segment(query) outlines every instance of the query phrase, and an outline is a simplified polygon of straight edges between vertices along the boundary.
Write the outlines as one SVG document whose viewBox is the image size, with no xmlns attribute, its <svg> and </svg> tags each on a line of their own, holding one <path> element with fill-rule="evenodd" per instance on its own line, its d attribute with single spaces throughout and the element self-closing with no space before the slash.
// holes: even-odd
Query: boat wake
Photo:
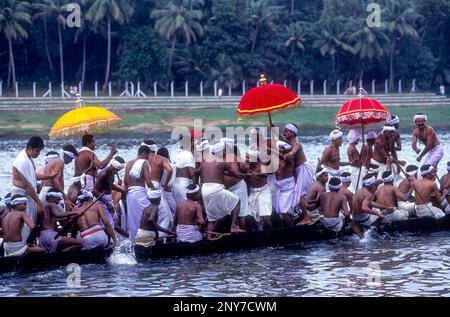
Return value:
<svg viewBox="0 0 450 317">
<path fill-rule="evenodd" d="M 115 247 L 114 251 L 108 260 L 108 263 L 112 265 L 136 265 L 137 261 L 135 260 L 134 251 L 132 243 L 132 241 L 128 239 L 122 239 L 124 240 L 119 240 L 116 246 Z"/>
</svg>

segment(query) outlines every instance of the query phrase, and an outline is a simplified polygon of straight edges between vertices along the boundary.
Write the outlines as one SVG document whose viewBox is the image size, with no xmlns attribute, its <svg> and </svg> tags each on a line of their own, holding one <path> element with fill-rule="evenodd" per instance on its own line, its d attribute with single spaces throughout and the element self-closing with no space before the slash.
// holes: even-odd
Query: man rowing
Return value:
<svg viewBox="0 0 450 317">
<path fill-rule="evenodd" d="M 178 205 L 176 209 L 176 215 L 174 221 L 174 225 L 176 229 L 177 240 L 180 242 L 194 243 L 203 239 L 202 231 L 204 230 L 205 224 L 202 208 L 198 202 L 201 198 L 200 187 L 197 185 L 192 184 L 186 187 L 186 192 L 187 200 Z"/>
<path fill-rule="evenodd" d="M 138 150 L 137 158 L 127 163 L 125 170 L 124 183 L 126 191 L 127 189 L 126 200 L 128 210 L 127 217 L 127 222 L 129 237 L 133 241 L 139 228 L 143 210 L 150 205 L 147 196 L 146 184 L 150 188 L 154 188 L 151 179 L 150 167 L 148 161 L 148 157 L 150 153 L 150 147 L 143 145 L 141 145 Z"/>
<path fill-rule="evenodd" d="M 243 174 L 237 173 L 233 170 L 228 162 L 223 162 L 223 160 L 217 160 L 212 153 L 209 153 L 202 148 L 204 158 L 200 165 L 200 169 L 202 184 L 201 191 L 202 195 L 208 222 L 208 231 L 212 232 L 216 231 L 218 221 L 228 215 L 232 215 L 231 230 L 232 233 L 243 232 L 239 225 L 238 219 L 240 207 L 239 197 L 231 192 L 225 189 L 224 182 L 224 177 L 225 173 L 232 177 L 239 178 L 243 178 Z"/>
<path fill-rule="evenodd" d="M 11 197 L 11 211 L 4 218 L 2 222 L 3 234 L 4 257 L 13 256 L 19 256 L 28 253 L 45 253 L 45 249 L 34 245 L 27 245 L 26 241 L 23 237 L 22 232 L 25 224 L 31 231 L 35 228 L 35 224 L 26 212 L 28 199 L 25 195 L 16 194 Z"/>
<path fill-rule="evenodd" d="M 317 171 L 321 166 L 325 167 L 330 175 L 338 177 L 340 176 L 340 166 L 347 166 L 351 163 L 345 162 L 340 162 L 340 155 L 339 150 L 343 142 L 343 133 L 338 130 L 333 130 L 330 134 L 330 138 L 331 144 L 324 149 L 322 156 L 317 165 Z"/>
<path fill-rule="evenodd" d="M 405 170 L 406 175 L 407 175 L 405 179 L 400 183 L 398 188 L 401 193 L 404 194 L 408 193 L 412 188 L 412 183 L 418 178 L 418 174 L 419 168 L 415 165 L 408 165 Z M 415 216 L 415 206 L 414 199 L 412 195 L 408 201 L 398 201 L 398 208 L 404 210 L 408 211 L 409 218 Z"/>
<path fill-rule="evenodd" d="M 329 179 L 328 169 L 322 167 L 316 172 L 315 177 L 316 179 L 307 195 L 303 197 L 300 203 L 300 207 L 302 211 L 303 219 L 296 225 L 298 226 L 302 225 L 309 224 L 318 220 L 320 215 L 320 213 L 317 208 L 316 204 L 320 195 L 326 191 L 325 187 Z"/>
<path fill-rule="evenodd" d="M 78 197 L 79 204 L 75 211 L 83 214 L 77 219 L 77 223 L 81 239 L 84 243 L 83 250 L 88 250 L 100 248 L 105 248 L 108 244 L 111 238 L 115 244 L 116 242 L 116 238 L 112 227 L 102 207 L 97 203 L 92 204 L 94 197 L 89 191 L 84 191 Z"/>
<path fill-rule="evenodd" d="M 58 157 L 50 160 L 39 172 L 45 175 L 55 174 L 56 175 L 53 179 L 44 180 L 42 183 L 42 188 L 39 197 L 44 204 L 47 200 L 46 194 L 50 188 L 57 188 L 63 196 L 64 201 L 68 210 L 73 207 L 74 204 L 70 201 L 64 193 L 64 167 L 72 162 L 78 155 L 78 151 L 70 144 L 65 144 L 61 150 Z"/>
<path fill-rule="evenodd" d="M 353 219 L 356 224 L 364 226 L 369 227 L 381 221 L 385 216 L 379 211 L 372 209 L 372 206 L 376 208 L 381 206 L 372 201 L 373 195 L 377 188 L 376 178 L 372 175 L 366 175 L 363 179 L 363 187 L 356 192 L 353 200 L 352 209 Z M 388 210 L 389 213 L 392 210 Z"/>
<path fill-rule="evenodd" d="M 125 161 L 121 156 L 116 156 L 111 160 L 109 165 L 105 168 L 98 174 L 96 183 L 92 192 L 95 198 L 99 198 L 98 203 L 103 208 L 105 215 L 107 215 L 110 225 L 111 223 L 112 228 L 122 235 L 127 237 L 128 233 L 121 228 L 118 221 L 118 216 L 117 211 L 114 205 L 112 194 L 113 190 L 121 193 L 126 194 L 126 190 L 120 186 L 119 186 L 114 183 L 115 177 L 121 170 L 125 168 Z"/>
<path fill-rule="evenodd" d="M 339 192 L 345 196 L 346 196 L 348 202 L 351 207 L 352 204 L 354 193 L 348 189 L 351 185 L 352 181 L 352 174 L 348 172 L 343 172 L 340 179 L 342 184 L 341 188 Z M 362 179 L 361 181 L 361 186 L 362 184 Z"/>
<path fill-rule="evenodd" d="M 363 165 L 362 157 L 360 153 L 357 148 L 358 143 L 361 137 L 360 132 L 357 130 L 353 129 L 349 131 L 348 136 L 349 146 L 347 150 L 347 154 L 351 169 L 351 174 L 352 178 L 350 191 L 356 192 L 363 185 L 361 180 L 363 176 L 361 169 Z"/>
<path fill-rule="evenodd" d="M 64 197 L 61 191 L 57 188 L 51 188 L 47 191 L 46 198 L 44 217 L 41 217 L 41 226 L 42 230 L 39 239 L 39 243 L 48 253 L 52 253 L 60 251 L 66 252 L 73 251 L 80 251 L 83 247 L 83 241 L 71 237 L 63 236 L 59 236 L 56 240 L 55 237 L 57 234 L 57 220 L 78 215 L 78 212 L 64 212 L 64 210 L 60 203 L 64 201 Z"/>
<path fill-rule="evenodd" d="M 289 123 L 285 125 L 283 131 L 283 135 L 287 142 L 291 147 L 290 151 L 286 155 L 287 157 L 291 156 L 294 160 L 295 178 L 296 185 L 295 188 L 294 203 L 297 207 L 299 205 L 301 197 L 305 196 L 309 191 L 311 187 L 314 180 L 314 168 L 308 164 L 303 148 L 302 144 L 297 140 L 298 132 L 298 128 L 295 124 Z"/>
<path fill-rule="evenodd" d="M 436 199 L 438 204 L 441 205 L 442 201 L 447 197 L 448 193 L 448 189 L 443 189 L 441 195 L 435 181 L 436 174 L 435 173 L 435 168 L 429 164 L 424 164 L 420 169 L 420 173 L 423 178 L 414 182 L 416 210 L 416 215 L 419 217 L 430 216 L 436 219 L 444 217 L 445 213 L 439 208 L 433 206 L 432 202 L 431 202 L 433 198 Z"/>
<path fill-rule="evenodd" d="M 428 164 L 436 168 L 444 155 L 444 151 L 442 146 L 433 128 L 426 125 L 427 117 L 425 114 L 419 113 L 414 116 L 414 122 L 417 127 L 413 132 L 412 141 L 412 147 L 414 151 L 418 154 L 417 161 L 421 162 L 423 158 L 426 154 L 424 165 Z M 422 151 L 417 145 L 418 140 L 422 142 L 426 146 Z"/>
<path fill-rule="evenodd" d="M 92 191 L 94 187 L 95 182 L 97 175 L 97 168 L 102 169 L 106 167 L 114 156 L 118 151 L 115 145 L 113 145 L 109 154 L 102 162 L 97 157 L 94 151 L 96 147 L 96 141 L 93 135 L 89 134 L 85 134 L 82 138 L 82 147 L 79 152 L 79 156 L 75 160 L 75 176 L 81 176 L 82 180 L 82 190 Z M 83 174 L 83 171 L 90 169 L 86 174 Z M 95 168 L 90 168 L 92 163 Z"/>
<path fill-rule="evenodd" d="M 408 219 L 409 215 L 408 211 L 399 208 L 396 201 L 402 201 L 406 202 L 410 197 L 412 193 L 413 189 L 411 188 L 405 195 L 394 185 L 395 175 L 390 171 L 385 171 L 382 175 L 382 180 L 384 185 L 377 189 L 372 199 L 375 202 L 381 205 L 388 207 L 393 212 L 383 215 L 385 216 L 383 220 L 385 222 L 399 221 Z"/>
</svg>

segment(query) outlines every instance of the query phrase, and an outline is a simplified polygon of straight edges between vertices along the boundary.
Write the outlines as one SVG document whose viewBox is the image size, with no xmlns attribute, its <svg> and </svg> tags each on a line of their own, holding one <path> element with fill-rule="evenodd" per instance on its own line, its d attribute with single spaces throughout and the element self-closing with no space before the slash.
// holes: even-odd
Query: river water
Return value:
<svg viewBox="0 0 450 317">
<path fill-rule="evenodd" d="M 0 276 L 0 296 L 450 296 L 450 231 L 426 234 L 397 234 L 386 236 L 379 236 L 369 231 L 361 242 L 354 237 L 316 243 L 301 243 L 296 245 L 276 248 L 265 248 L 242 252 L 204 256 L 184 257 L 147 262 L 138 264 L 134 259 L 129 241 L 122 241 L 106 265 L 82 265 L 80 283 L 74 286 L 67 283 L 70 273 L 64 268 L 26 275 L 6 274 Z M 26 145 L 26 139 L 0 140 L 0 197 L 10 190 L 11 174 L 11 164 L 18 151 Z M 120 155 L 127 159 L 133 159 L 141 138 L 98 139 L 97 153 L 100 158 L 106 156 L 109 146 L 114 142 L 119 146 Z M 327 135 L 302 138 L 306 154 L 310 162 L 316 162 L 327 142 Z M 447 154 L 439 167 L 441 176 L 445 171 L 445 165 L 450 153 L 450 133 L 439 134 Z M 402 135 L 404 151 L 400 157 L 415 163 L 415 156 L 410 147 L 410 136 Z M 46 150 L 59 149 L 62 143 L 56 142 L 46 142 Z M 73 166 L 67 166 L 66 171 L 68 181 L 73 172 Z M 160 136 L 155 139 L 161 144 L 165 144 L 166 136 Z M 43 164 L 43 157 L 39 157 L 36 161 L 38 167 Z M 345 149 L 341 149 L 342 158 L 346 158 Z"/>
</svg>

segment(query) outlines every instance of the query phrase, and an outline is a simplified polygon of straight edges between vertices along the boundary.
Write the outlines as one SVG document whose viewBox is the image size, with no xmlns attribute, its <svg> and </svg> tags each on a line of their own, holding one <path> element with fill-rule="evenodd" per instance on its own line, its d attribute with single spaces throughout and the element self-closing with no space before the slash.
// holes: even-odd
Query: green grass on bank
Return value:
<svg viewBox="0 0 450 317">
<path fill-rule="evenodd" d="M 192 126 L 194 119 L 202 119 L 204 125 L 212 125 L 221 127 L 228 126 L 247 126 L 256 123 L 268 124 L 268 119 L 260 116 L 251 122 L 237 122 L 235 109 L 197 109 L 195 110 L 179 110 L 155 111 L 151 110 L 127 112 L 118 111 L 117 113 L 123 120 L 119 128 L 110 132 L 131 133 L 146 133 L 150 131 L 169 131 L 175 126 L 185 125 Z M 64 112 L 56 111 L 34 112 L 14 112 L 0 112 L 0 135 L 5 136 L 9 134 L 27 134 L 34 133 L 46 135 L 54 123 Z M 311 135 L 319 131 L 333 129 L 337 108 L 301 108 L 273 117 L 274 124 L 282 124 L 286 122 L 293 122 L 299 125 L 302 133 Z M 401 119 L 402 130 L 412 129 L 414 125 L 411 118 L 418 112 L 425 112 L 429 118 L 429 124 L 438 129 L 450 128 L 450 108 L 434 107 L 396 107 L 391 109 L 392 113 L 398 115 Z"/>
</svg>

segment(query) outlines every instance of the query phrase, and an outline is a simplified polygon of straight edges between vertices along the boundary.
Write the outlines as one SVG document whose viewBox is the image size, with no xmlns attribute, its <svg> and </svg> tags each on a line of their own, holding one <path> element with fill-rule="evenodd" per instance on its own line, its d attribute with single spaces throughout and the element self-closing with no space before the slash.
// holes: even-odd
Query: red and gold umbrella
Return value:
<svg viewBox="0 0 450 317">
<path fill-rule="evenodd" d="M 271 114 L 276 114 L 290 109 L 299 108 L 302 99 L 289 89 L 282 85 L 278 84 L 266 84 L 267 80 L 264 75 L 261 75 L 260 80 L 260 86 L 250 90 L 242 97 L 237 109 L 238 121 L 257 116 L 265 115 L 268 114 L 271 126 L 272 126 Z"/>
</svg>

